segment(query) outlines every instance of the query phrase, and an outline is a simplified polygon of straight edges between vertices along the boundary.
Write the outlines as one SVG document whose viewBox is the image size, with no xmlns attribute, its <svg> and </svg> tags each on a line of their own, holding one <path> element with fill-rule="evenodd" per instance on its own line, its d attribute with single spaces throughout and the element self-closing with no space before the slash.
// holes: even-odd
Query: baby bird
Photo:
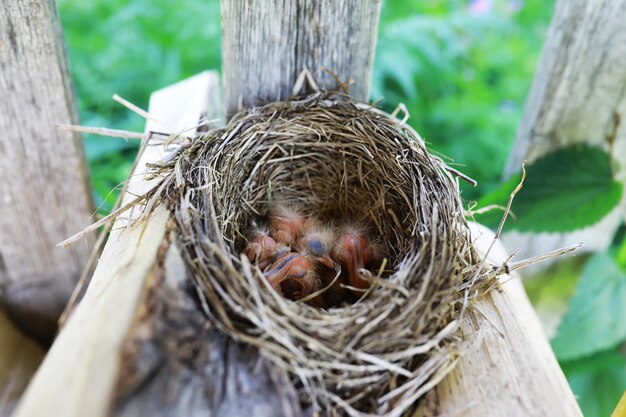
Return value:
<svg viewBox="0 0 626 417">
<path fill-rule="evenodd" d="M 244 251 L 244 253 L 252 263 L 256 262 L 261 270 L 267 268 L 274 258 L 276 251 L 276 243 L 274 239 L 270 237 L 267 231 L 259 228 L 254 228 L 251 234 L 252 237 Z"/>
<path fill-rule="evenodd" d="M 339 269 L 339 265 L 332 260 L 331 255 L 336 239 L 336 234 L 333 228 L 324 226 L 314 221 L 308 220 L 304 235 L 301 239 L 298 246 L 302 253 L 310 259 L 321 282 L 321 288 L 326 288 L 325 292 L 320 295 L 321 299 L 314 299 L 317 304 L 322 304 L 322 299 L 325 306 L 331 306 L 338 305 L 346 297 L 342 294 L 343 290 L 340 286 L 340 281 L 335 279 Z"/>
<path fill-rule="evenodd" d="M 319 290 L 321 284 L 315 272 L 314 267 L 309 258 L 301 253 L 293 252 L 286 253 L 274 262 L 264 274 L 269 283 L 276 291 L 281 293 L 286 297 L 293 300 L 297 300 L 305 297 L 315 291 Z"/>
<path fill-rule="evenodd" d="M 334 269 L 335 265 L 330 256 L 335 240 L 335 235 L 331 229 L 323 226 L 313 221 L 306 221 L 304 234 L 298 242 L 297 247 L 301 252 L 316 262 L 328 268 Z"/>
<path fill-rule="evenodd" d="M 355 296 L 360 296 L 369 288 L 370 283 L 362 278 L 359 273 L 360 269 L 365 268 L 370 270 L 375 270 L 380 267 L 384 258 L 382 248 L 370 241 L 364 232 L 362 232 L 355 228 L 346 228 L 343 233 L 337 241 L 333 249 L 332 256 L 340 265 L 342 269 L 342 274 L 347 280 L 350 286 L 355 288 L 351 290 Z"/>
<path fill-rule="evenodd" d="M 270 212 L 269 221 L 269 234 L 276 242 L 278 247 L 286 246 L 291 247 L 296 243 L 303 233 L 306 221 L 304 217 L 295 209 L 287 207 L 283 205 L 278 205 Z"/>
</svg>

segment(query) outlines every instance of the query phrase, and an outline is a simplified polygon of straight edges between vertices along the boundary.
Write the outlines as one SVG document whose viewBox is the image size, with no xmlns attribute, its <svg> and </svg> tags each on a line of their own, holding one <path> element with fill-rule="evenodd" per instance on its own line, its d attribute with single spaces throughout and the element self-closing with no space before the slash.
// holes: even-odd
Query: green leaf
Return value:
<svg viewBox="0 0 626 417">
<path fill-rule="evenodd" d="M 565 232 L 583 228 L 594 224 L 600 220 L 618 204 L 622 195 L 622 185 L 613 179 L 609 155 L 601 149 L 587 145 L 576 145 L 552 152 L 527 167 L 527 176 L 523 187 L 514 200 L 511 210 L 513 215 L 506 224 L 509 229 L 531 232 Z M 483 197 L 478 203 L 477 208 L 495 204 L 505 206 L 511 192 L 519 182 L 520 175 L 516 175 L 495 191 Z M 477 221 L 491 227 L 496 227 L 502 215 L 502 211 L 493 211 L 474 217 Z"/>
<path fill-rule="evenodd" d="M 610 255 L 605 252 L 592 256 L 584 269 L 574 295 L 570 302 L 568 310 L 563 319 L 552 342 L 553 349 L 560 360 L 576 359 L 615 346 L 626 339 L 626 275 L 618 266 Z"/>
<path fill-rule="evenodd" d="M 626 358 L 617 349 L 598 353 L 580 360 L 561 362 L 561 365 L 585 417 L 609 417 L 626 389 Z"/>
</svg>

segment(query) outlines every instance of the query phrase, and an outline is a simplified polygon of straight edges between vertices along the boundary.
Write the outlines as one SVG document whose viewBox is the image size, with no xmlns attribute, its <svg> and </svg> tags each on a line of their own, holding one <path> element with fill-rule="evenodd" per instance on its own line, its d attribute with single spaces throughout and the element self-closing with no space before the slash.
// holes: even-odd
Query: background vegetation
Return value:
<svg viewBox="0 0 626 417">
<path fill-rule="evenodd" d="M 463 196 L 467 201 L 498 202 L 507 192 L 507 184 L 501 185 L 501 173 L 514 137 L 553 9 L 553 0 L 385 0 L 382 12 L 371 100 L 384 99 L 382 106 L 391 111 L 400 102 L 405 103 L 411 114 L 410 122 L 428 142 L 431 149 L 450 158 L 466 173 L 480 182 L 477 188 L 463 187 Z M 150 92 L 207 69 L 221 69 L 219 0 L 187 0 L 181 4 L 164 0 L 58 0 L 82 121 L 84 125 L 102 126 L 141 131 L 144 122 L 111 100 L 114 92 L 146 109 Z M 626 302 L 626 248 L 621 231 L 609 252 L 565 261 L 526 281 L 528 292 L 550 335 L 557 355 L 586 416 L 608 416 L 626 387 L 626 369 L 624 309 Z M 127 177 L 137 149 L 137 145 L 123 140 L 97 138 L 86 135 L 85 142 L 91 168 L 94 198 L 103 213 L 109 211 L 117 195 L 112 191 Z M 621 196 L 610 175 L 601 168 L 609 157 L 602 154 L 597 174 L 606 186 L 605 208 L 610 209 Z M 519 209 L 532 218 L 537 193 L 530 186 L 526 200 L 522 198 Z M 599 219 L 607 211 L 591 208 Z M 575 221 L 574 228 L 583 226 Z"/>
</svg>

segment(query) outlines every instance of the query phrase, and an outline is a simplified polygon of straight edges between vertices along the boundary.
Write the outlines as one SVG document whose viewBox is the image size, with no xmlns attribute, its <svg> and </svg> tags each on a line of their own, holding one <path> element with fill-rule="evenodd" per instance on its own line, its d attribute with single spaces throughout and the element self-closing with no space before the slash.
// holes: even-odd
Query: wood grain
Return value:
<svg viewBox="0 0 626 417">
<path fill-rule="evenodd" d="M 460 332 L 467 338 L 465 351 L 453 371 L 427 396 L 425 417 L 446 416 L 515 417 L 583 417 L 579 407 L 524 290 L 519 277 L 504 275 L 501 279 L 502 285 L 488 294 L 475 300 L 462 321 Z M 484 254 L 493 237 L 493 232 L 474 224 L 472 228 L 479 251 Z M 507 256 L 506 250 L 499 242 L 488 258 L 495 263 L 503 262 Z"/>
<path fill-rule="evenodd" d="M 381 0 L 297 0 L 291 1 L 267 0 L 222 0 L 223 54 L 223 72 L 226 104 L 228 114 L 259 103 L 284 99 L 290 96 L 298 75 L 306 67 L 322 89 L 333 89 L 338 87 L 337 81 L 326 69 L 331 70 L 341 82 L 351 82 L 348 88 L 351 95 L 362 100 L 368 100 Z"/>
<path fill-rule="evenodd" d="M 56 331 L 56 321 L 84 267 L 94 241 L 90 238 L 69 249 L 57 248 L 56 244 L 90 224 L 93 209 L 81 138 L 77 134 L 56 129 L 56 123 L 76 123 L 77 118 L 59 21 L 52 0 L 5 0 L 0 8 L 0 129 L 0 169 L 2 202 L 0 206 L 0 302 L 17 322 L 39 338 L 49 340 Z"/>
</svg>

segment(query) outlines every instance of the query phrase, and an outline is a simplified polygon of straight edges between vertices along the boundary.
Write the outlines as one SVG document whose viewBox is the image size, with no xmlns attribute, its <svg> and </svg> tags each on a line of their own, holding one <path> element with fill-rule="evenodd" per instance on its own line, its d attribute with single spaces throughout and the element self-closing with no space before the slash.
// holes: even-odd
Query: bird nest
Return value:
<svg viewBox="0 0 626 417">
<path fill-rule="evenodd" d="M 175 215 L 183 251 L 204 301 L 205 311 L 221 330 L 236 340 L 257 346 L 263 355 L 289 372 L 303 402 L 312 404 L 324 414 L 372 415 L 401 415 L 415 407 L 416 400 L 439 380 L 454 359 L 456 325 L 465 291 L 495 275 L 494 268 L 485 268 L 472 246 L 455 172 L 427 151 L 422 138 L 405 123 L 375 108 L 335 93 L 320 93 L 261 106 L 235 115 L 225 128 L 212 130 L 196 138 L 167 163 L 151 167 L 159 175 L 168 174 L 161 188 Z M 265 219 L 275 203 L 296 205 L 303 214 L 334 224 L 355 222 L 366 225 L 387 253 L 387 270 L 371 277 L 374 286 L 354 303 L 325 309 L 286 299 L 271 289 L 258 266 L 242 256 L 252 227 Z"/>
</svg>

